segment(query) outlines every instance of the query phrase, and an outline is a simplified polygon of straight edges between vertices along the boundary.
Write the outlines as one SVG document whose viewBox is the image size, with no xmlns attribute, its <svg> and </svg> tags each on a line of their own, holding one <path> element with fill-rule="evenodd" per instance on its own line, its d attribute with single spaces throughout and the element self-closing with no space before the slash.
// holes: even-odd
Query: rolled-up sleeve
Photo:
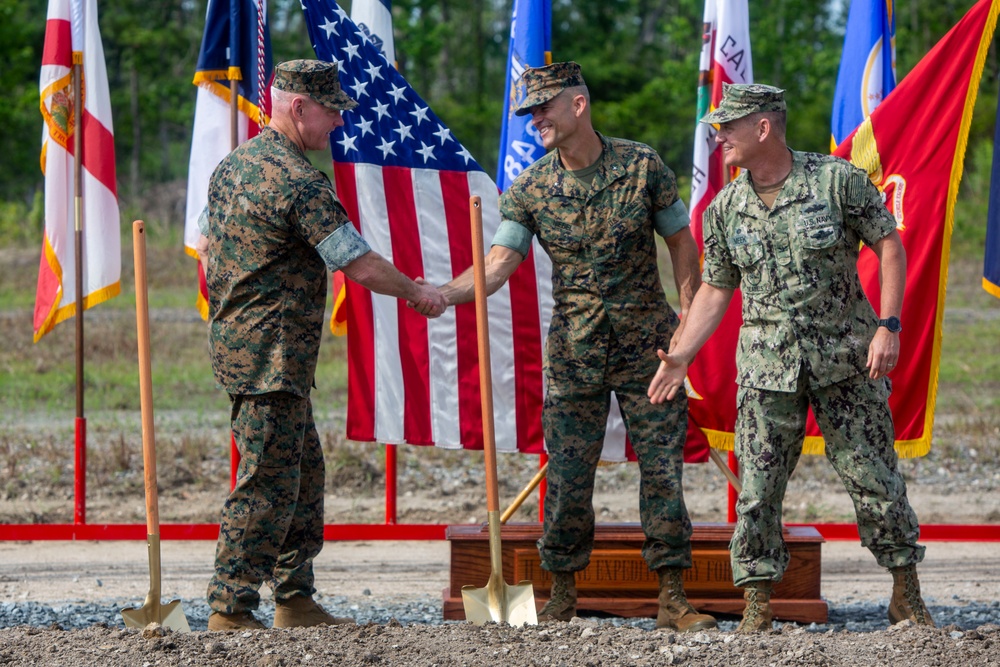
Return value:
<svg viewBox="0 0 1000 667">
<path fill-rule="evenodd" d="M 664 238 L 671 236 L 690 225 L 690 218 L 685 204 L 679 199 L 665 209 L 658 210 L 654 215 L 654 226 L 657 232 Z"/>
<path fill-rule="evenodd" d="M 512 249 L 526 257 L 529 252 L 533 235 L 529 230 L 519 223 L 509 220 L 502 220 L 495 235 L 494 236 L 491 245 L 498 245 Z"/>
<path fill-rule="evenodd" d="M 315 248 L 331 271 L 338 271 L 371 250 L 370 246 L 351 224 L 344 224 L 320 242 Z"/>
</svg>

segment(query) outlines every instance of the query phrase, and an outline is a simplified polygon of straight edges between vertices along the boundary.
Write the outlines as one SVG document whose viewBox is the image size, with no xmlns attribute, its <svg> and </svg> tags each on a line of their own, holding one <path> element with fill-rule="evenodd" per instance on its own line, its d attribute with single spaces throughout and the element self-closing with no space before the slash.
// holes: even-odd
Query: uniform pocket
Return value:
<svg viewBox="0 0 1000 667">
<path fill-rule="evenodd" d="M 739 267 L 742 275 L 741 288 L 746 292 L 762 291 L 766 284 L 766 278 L 767 268 L 764 259 L 764 248 L 757 234 L 737 233 L 729 238 L 729 243 L 733 264 Z"/>
<path fill-rule="evenodd" d="M 805 248 L 815 250 L 827 249 L 837 244 L 843 236 L 841 225 L 828 214 L 824 214 L 801 219 L 796 224 L 796 228 Z"/>
<path fill-rule="evenodd" d="M 578 251 L 582 242 L 582 227 L 578 225 L 574 225 L 558 221 L 552 221 L 548 226 L 547 242 L 554 247 L 566 252 L 574 253 Z"/>
</svg>

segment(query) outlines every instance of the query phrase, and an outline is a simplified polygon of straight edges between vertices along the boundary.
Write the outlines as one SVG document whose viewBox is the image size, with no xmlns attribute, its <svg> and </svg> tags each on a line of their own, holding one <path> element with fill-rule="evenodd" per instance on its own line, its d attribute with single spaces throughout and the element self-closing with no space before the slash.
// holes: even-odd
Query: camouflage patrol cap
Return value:
<svg viewBox="0 0 1000 667">
<path fill-rule="evenodd" d="M 344 111 L 355 108 L 358 104 L 341 89 L 337 64 L 318 60 L 299 59 L 281 63 L 275 67 L 275 75 L 272 86 L 277 89 L 291 93 L 307 95 L 317 102 L 330 109 Z"/>
<path fill-rule="evenodd" d="M 715 110 L 707 114 L 701 119 L 701 123 L 719 124 L 736 120 L 756 112 L 766 112 L 785 111 L 784 90 L 772 86 L 760 84 L 731 84 L 723 83 L 723 99 Z"/>
<path fill-rule="evenodd" d="M 583 78 L 578 64 L 572 61 L 556 63 L 547 66 L 525 69 L 518 84 L 518 97 L 520 101 L 514 111 L 515 115 L 522 116 L 530 113 L 530 108 L 545 103 L 567 88 L 586 85 Z"/>
</svg>

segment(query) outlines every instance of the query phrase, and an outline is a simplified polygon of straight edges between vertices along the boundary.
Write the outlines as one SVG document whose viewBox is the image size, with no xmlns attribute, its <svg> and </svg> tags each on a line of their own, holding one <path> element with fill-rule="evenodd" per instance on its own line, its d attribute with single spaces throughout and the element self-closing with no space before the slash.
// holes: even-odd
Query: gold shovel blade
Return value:
<svg viewBox="0 0 1000 667">
<path fill-rule="evenodd" d="M 126 627 L 137 628 L 141 629 L 154 622 L 175 632 L 191 632 L 179 599 L 162 605 L 157 601 L 148 600 L 141 608 L 130 608 L 122 609 L 121 613 Z"/>
<path fill-rule="evenodd" d="M 537 625 L 537 616 L 532 583 L 526 580 L 510 586 L 501 580 L 497 581 L 492 577 L 486 588 L 479 588 L 472 586 L 462 586 L 463 603 L 466 619 L 476 625 L 482 625 L 488 622 L 507 623 L 512 626 Z"/>
</svg>

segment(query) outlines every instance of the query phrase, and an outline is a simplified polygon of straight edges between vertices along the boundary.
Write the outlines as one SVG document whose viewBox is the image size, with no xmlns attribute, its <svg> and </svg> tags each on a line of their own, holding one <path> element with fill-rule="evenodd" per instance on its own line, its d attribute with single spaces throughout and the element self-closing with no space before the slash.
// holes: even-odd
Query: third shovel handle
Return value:
<svg viewBox="0 0 1000 667">
<path fill-rule="evenodd" d="M 487 499 L 487 512 L 499 512 L 499 498 L 497 476 L 490 349 L 485 272 L 484 241 L 482 223 L 482 204 L 479 196 L 472 196 L 470 200 L 470 215 L 472 239 L 474 286 L 480 378 Z"/>
<path fill-rule="evenodd" d="M 146 249 L 144 223 L 140 219 L 133 222 L 133 239 L 136 303 L 136 312 L 142 432 L 143 458 L 147 528 L 147 535 L 157 535 L 159 531 L 158 501 L 154 425 L 153 413 L 147 288 L 146 265 Z"/>
</svg>

